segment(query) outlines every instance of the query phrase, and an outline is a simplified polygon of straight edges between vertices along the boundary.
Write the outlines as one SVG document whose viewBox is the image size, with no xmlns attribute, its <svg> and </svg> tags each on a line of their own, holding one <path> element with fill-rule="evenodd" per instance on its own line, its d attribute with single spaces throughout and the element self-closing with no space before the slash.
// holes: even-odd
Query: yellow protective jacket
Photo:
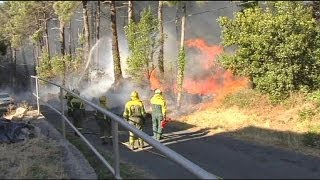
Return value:
<svg viewBox="0 0 320 180">
<path fill-rule="evenodd" d="M 138 106 L 142 108 L 139 108 L 140 110 L 139 114 L 140 113 L 142 117 L 141 118 L 145 117 L 146 114 L 143 102 L 138 98 L 136 98 L 132 97 L 131 100 L 126 103 L 125 108 L 123 115 L 124 118 L 129 119 L 134 116 L 132 108 L 134 106 Z"/>
<path fill-rule="evenodd" d="M 152 106 L 152 113 L 157 114 L 162 114 L 164 116 L 166 115 L 167 107 L 166 101 L 163 96 L 159 94 L 155 94 L 151 99 L 150 102 Z"/>
</svg>

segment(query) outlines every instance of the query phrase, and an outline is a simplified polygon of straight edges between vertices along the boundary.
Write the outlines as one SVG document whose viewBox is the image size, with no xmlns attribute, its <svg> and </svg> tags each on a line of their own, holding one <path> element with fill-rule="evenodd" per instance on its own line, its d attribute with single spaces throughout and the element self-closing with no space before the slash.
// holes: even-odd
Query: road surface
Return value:
<svg viewBox="0 0 320 180">
<path fill-rule="evenodd" d="M 165 133 L 165 138 L 162 142 L 170 148 L 206 170 L 216 175 L 226 179 L 232 178 L 243 179 L 320 179 L 320 158 L 299 154 L 292 152 L 274 148 L 275 147 L 257 145 L 251 143 L 233 139 L 223 135 L 208 136 L 208 130 L 200 130 L 196 132 L 192 132 L 187 129 L 183 130 L 175 129 L 169 126 Z M 196 177 L 188 172 L 183 168 L 166 158 L 154 149 L 149 147 L 144 150 L 139 150 L 131 151 L 124 145 L 120 143 L 120 159 L 127 161 L 136 166 L 142 168 L 152 175 L 153 178 L 166 179 L 195 179 Z M 60 126 L 60 116 L 45 106 L 41 106 L 41 112 L 54 126 Z M 99 132 L 96 123 L 91 115 L 88 116 L 84 126 L 86 128 L 85 132 Z M 88 133 L 84 135 L 96 146 L 101 147 L 97 134 Z M 120 128 L 120 141 L 124 143 L 128 140 L 128 133 Z M 149 121 L 145 130 L 147 134 L 151 135 L 151 125 Z M 103 145 L 104 148 L 112 151 L 112 145 Z"/>
</svg>

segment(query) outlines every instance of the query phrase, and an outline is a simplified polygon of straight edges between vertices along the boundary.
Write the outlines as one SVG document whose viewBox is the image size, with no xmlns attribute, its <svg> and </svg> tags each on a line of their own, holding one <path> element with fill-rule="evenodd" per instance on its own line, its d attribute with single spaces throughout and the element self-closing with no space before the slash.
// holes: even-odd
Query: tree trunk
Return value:
<svg viewBox="0 0 320 180">
<path fill-rule="evenodd" d="M 45 37 L 41 37 L 43 38 L 39 38 L 40 52 L 39 56 L 41 53 L 42 55 L 42 50 L 44 49 L 45 43 Z M 40 20 L 37 19 L 36 22 L 37 20 L 36 26 L 37 24 L 37 29 L 40 29 L 41 27 L 40 23 L 41 24 Z"/>
<path fill-rule="evenodd" d="M 160 74 L 161 79 L 163 79 L 164 75 L 164 40 L 163 23 L 163 1 L 159 1 L 158 12 L 159 29 L 160 36 L 159 43 L 160 41 L 160 46 L 158 60 L 158 66 Z"/>
<path fill-rule="evenodd" d="M 120 85 L 120 81 L 123 79 L 122 74 L 121 67 L 119 50 L 118 41 L 117 29 L 116 22 L 116 13 L 115 2 L 116 1 L 112 0 L 110 4 L 111 16 L 111 21 L 112 39 L 112 48 L 114 67 L 114 74 L 115 82 L 114 82 L 116 90 L 119 85 Z"/>
<path fill-rule="evenodd" d="M 96 31 L 96 40 L 98 41 L 100 37 L 100 19 L 101 15 L 100 8 L 100 1 L 97 1 L 96 17 L 96 27 L 95 25 Z"/>
<path fill-rule="evenodd" d="M 133 1 L 129 0 L 131 1 L 128 1 L 128 23 L 129 25 L 132 21 L 135 22 L 134 17 L 134 16 Z"/>
<path fill-rule="evenodd" d="M 27 62 L 27 58 L 25 54 L 25 51 L 23 47 L 21 47 L 21 53 L 23 61 L 25 73 L 24 76 L 24 81 L 21 83 L 26 85 L 24 87 L 28 88 L 30 83 L 30 75 L 29 68 Z"/>
<path fill-rule="evenodd" d="M 178 27 L 179 15 L 179 4 L 176 8 L 175 24 L 176 28 L 176 40 L 178 43 L 179 39 L 179 31 Z"/>
<path fill-rule="evenodd" d="M 62 22 L 60 22 L 60 51 L 62 56 L 66 55 L 65 54 L 65 30 L 64 23 Z"/>
<path fill-rule="evenodd" d="M 177 107 L 180 108 L 181 104 L 182 94 L 183 86 L 184 72 L 184 68 L 183 70 L 179 64 L 178 66 L 178 72 L 177 83 L 178 87 L 177 102 Z M 186 12 L 186 3 L 183 3 L 182 5 L 183 15 L 181 21 L 181 32 L 180 47 L 180 51 L 181 53 L 184 49 L 184 40 L 185 30 Z"/>
<path fill-rule="evenodd" d="M 45 34 L 46 44 L 46 49 L 48 54 L 49 62 L 50 60 L 50 56 L 51 58 L 50 54 L 51 56 L 50 51 L 49 40 L 48 25 L 48 20 L 46 20 L 44 21 L 45 25 L 44 23 L 45 31 L 44 30 Z"/>
<path fill-rule="evenodd" d="M 96 17 L 96 24 L 95 28 L 97 29 L 95 29 L 96 33 L 96 41 L 99 41 L 100 37 L 100 16 L 101 18 L 100 9 L 100 1 L 97 1 L 97 5 L 96 14 L 95 19 Z M 96 56 L 97 57 L 96 60 L 97 67 L 99 68 L 99 47 L 97 47 Z"/>
<path fill-rule="evenodd" d="M 12 69 L 11 84 L 11 88 L 13 92 L 15 92 L 16 78 L 16 49 L 14 48 L 12 48 L 12 61 L 11 65 Z"/>
<path fill-rule="evenodd" d="M 90 38 L 91 38 L 90 40 L 92 44 L 91 46 L 94 46 L 95 42 L 96 44 L 95 36 L 96 38 L 95 33 L 95 20 L 96 8 L 94 0 L 92 3 L 91 1 L 90 21 L 89 20 L 90 28 Z"/>
<path fill-rule="evenodd" d="M 83 59 L 87 60 L 89 52 L 90 46 L 90 36 L 89 23 L 88 12 L 87 5 L 87 1 L 82 1 L 83 7 L 83 14 L 84 30 L 84 35 L 85 39 L 84 48 L 85 51 L 84 56 L 85 58 Z"/>
<path fill-rule="evenodd" d="M 69 54 L 72 59 L 72 40 L 71 42 L 72 36 L 72 32 L 71 19 L 69 22 L 69 37 L 68 41 L 69 49 Z"/>
<path fill-rule="evenodd" d="M 83 26 L 85 42 L 84 43 L 84 61 L 88 61 L 89 57 L 90 45 L 90 32 L 89 19 L 88 14 L 87 1 L 82 1 L 83 7 Z M 89 80 L 89 73 L 87 72 L 85 72 L 85 78 L 84 80 L 88 82 Z"/>
<path fill-rule="evenodd" d="M 65 55 L 65 30 L 64 23 L 62 22 L 60 22 L 60 44 L 61 42 L 60 46 L 61 45 L 60 49 L 62 57 L 66 56 Z M 66 75 L 65 62 L 63 61 L 63 66 L 64 68 L 62 78 L 62 85 L 64 86 L 66 82 Z M 62 60 L 64 59 L 60 59 Z"/>
<path fill-rule="evenodd" d="M 36 54 L 36 50 L 37 46 L 34 44 L 33 48 L 34 62 L 34 69 L 33 67 L 34 74 L 32 75 L 37 76 L 37 69 L 39 62 L 38 64 L 38 59 Z"/>
</svg>

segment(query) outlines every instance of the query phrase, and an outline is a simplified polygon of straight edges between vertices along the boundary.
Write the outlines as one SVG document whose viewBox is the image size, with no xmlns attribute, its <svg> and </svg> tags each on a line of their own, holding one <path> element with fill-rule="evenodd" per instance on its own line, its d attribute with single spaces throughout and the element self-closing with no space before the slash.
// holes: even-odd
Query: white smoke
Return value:
<svg viewBox="0 0 320 180">
<path fill-rule="evenodd" d="M 85 70 L 89 71 L 89 77 L 91 80 L 90 84 L 88 84 L 85 88 L 80 91 L 82 96 L 90 100 L 95 97 L 98 97 L 106 93 L 109 89 L 114 81 L 113 61 L 112 56 L 111 43 L 111 39 L 106 37 L 105 37 L 97 41 L 90 51 L 89 56 L 89 57 Z M 89 70 L 88 68 L 89 64 L 91 65 Z M 87 72 L 83 72 L 82 77 L 85 73 Z"/>
</svg>

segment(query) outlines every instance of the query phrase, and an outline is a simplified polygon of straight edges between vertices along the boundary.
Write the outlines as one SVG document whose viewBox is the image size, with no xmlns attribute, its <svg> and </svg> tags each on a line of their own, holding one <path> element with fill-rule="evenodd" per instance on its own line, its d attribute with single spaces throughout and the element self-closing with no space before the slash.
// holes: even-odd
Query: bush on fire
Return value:
<svg viewBox="0 0 320 180">
<path fill-rule="evenodd" d="M 266 8 L 257 7 L 246 9 L 242 12 L 236 13 L 234 18 L 220 17 L 218 20 L 222 29 L 223 47 L 236 47 L 235 53 L 231 54 L 224 53 L 220 58 L 221 64 L 226 68 L 232 70 L 235 74 L 247 76 L 250 78 L 253 87 L 263 92 L 270 94 L 273 100 L 280 100 L 286 98 L 292 92 L 298 90 L 308 91 L 318 89 L 320 80 L 320 30 L 319 25 L 313 17 L 311 9 L 307 7 L 300 2 L 292 1 L 287 1 L 283 2 L 274 2 L 267 4 Z"/>
</svg>

